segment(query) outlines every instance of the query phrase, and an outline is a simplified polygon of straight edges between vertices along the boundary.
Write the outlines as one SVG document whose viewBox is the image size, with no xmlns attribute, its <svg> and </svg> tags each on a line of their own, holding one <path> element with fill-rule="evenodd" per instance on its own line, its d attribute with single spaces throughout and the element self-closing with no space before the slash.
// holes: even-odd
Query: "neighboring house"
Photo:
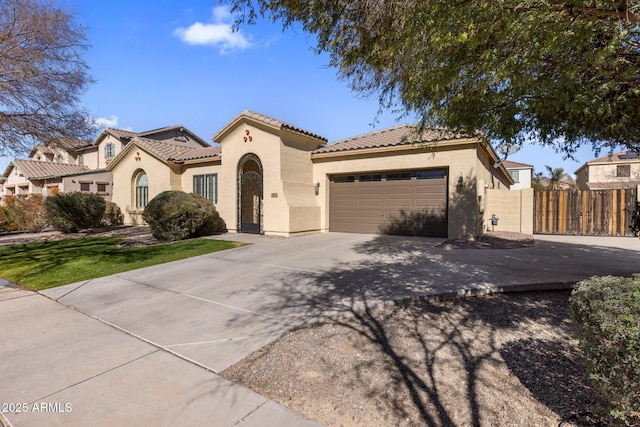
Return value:
<svg viewBox="0 0 640 427">
<path fill-rule="evenodd" d="M 604 156 L 587 162 L 576 171 L 578 189 L 591 190 L 632 188 L 640 185 L 640 157 L 637 153 L 630 151 L 621 151 Z"/>
<path fill-rule="evenodd" d="M 68 138 L 59 138 L 49 142 L 48 144 L 40 144 L 35 146 L 30 152 L 29 156 L 30 160 L 67 164 L 82 165 L 82 151 L 92 146 L 92 141 L 79 140 Z"/>
<path fill-rule="evenodd" d="M 398 126 L 328 144 L 325 138 L 297 127 L 251 111 L 243 111 L 212 138 L 219 146 L 211 146 L 195 138 L 154 140 L 140 134 L 132 138 L 105 168 L 114 175 L 113 200 L 121 208 L 127 224 L 140 224 L 144 206 L 153 196 L 170 189 L 201 194 L 213 201 L 230 231 L 286 236 L 316 231 L 379 232 L 455 237 L 472 237 L 482 233 L 484 218 L 483 201 L 489 188 L 508 190 L 513 181 L 503 164 L 493 168 L 499 158 L 491 146 L 483 141 L 439 129 L 425 132 L 418 139 L 412 126 Z"/>
<path fill-rule="evenodd" d="M 122 152 L 132 138 L 143 137 L 159 141 L 195 141 L 200 146 L 208 144 L 183 126 L 177 125 L 139 133 L 119 129 L 107 128 L 93 141 L 82 141 L 70 139 L 59 139 L 35 146 L 29 155 L 29 160 L 13 160 L 9 165 L 0 179 L 0 204 L 5 195 L 17 195 L 40 194 L 47 196 L 53 191 L 60 192 L 72 192 L 77 191 L 95 193 L 110 201 L 112 196 L 113 176 L 104 169 L 118 153 Z"/>
<path fill-rule="evenodd" d="M 514 184 L 510 186 L 510 190 L 518 190 L 526 188 L 531 188 L 531 183 L 533 171 L 533 165 L 525 164 L 512 161 L 504 160 L 503 164 L 507 170 L 514 182 Z"/>
<path fill-rule="evenodd" d="M 7 167 L 3 175 L 5 179 L 3 186 L 4 195 L 26 195 L 35 194 L 47 196 L 50 191 L 64 191 L 62 177 L 69 174 L 80 174 L 88 171 L 88 167 L 69 164 L 48 162 L 49 161 L 24 160 L 14 159 Z"/>
</svg>

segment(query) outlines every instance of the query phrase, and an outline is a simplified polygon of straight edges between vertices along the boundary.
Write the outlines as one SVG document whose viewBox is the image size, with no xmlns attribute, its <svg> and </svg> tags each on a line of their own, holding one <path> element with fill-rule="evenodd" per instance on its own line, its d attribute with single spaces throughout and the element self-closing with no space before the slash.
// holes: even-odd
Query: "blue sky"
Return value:
<svg viewBox="0 0 640 427">
<path fill-rule="evenodd" d="M 397 115 L 387 110 L 378 115 L 379 107 L 376 98 L 363 98 L 349 89 L 348 82 L 339 79 L 336 70 L 328 67 L 329 57 L 313 53 L 314 38 L 300 30 L 290 29 L 283 32 L 281 25 L 263 21 L 251 26 L 243 25 L 238 33 L 231 32 L 232 17 L 228 7 L 215 1 L 195 0 L 190 1 L 168 0 L 149 1 L 129 0 L 56 0 L 57 4 L 75 11 L 76 21 L 87 28 L 87 38 L 91 47 L 84 57 L 96 82 L 82 98 L 83 106 L 105 125 L 139 132 L 177 124 L 185 126 L 207 141 L 242 110 L 249 109 L 278 119 L 326 137 L 330 142 L 411 121 L 410 117 L 397 121 Z M 538 146 L 528 146 L 508 159 L 533 165 L 536 171 L 546 172 L 545 165 L 564 168 L 571 173 L 594 156 L 589 147 L 578 151 L 576 160 L 564 160 L 562 155 Z M 8 160 L 0 158 L 0 170 L 4 170 Z"/>
</svg>

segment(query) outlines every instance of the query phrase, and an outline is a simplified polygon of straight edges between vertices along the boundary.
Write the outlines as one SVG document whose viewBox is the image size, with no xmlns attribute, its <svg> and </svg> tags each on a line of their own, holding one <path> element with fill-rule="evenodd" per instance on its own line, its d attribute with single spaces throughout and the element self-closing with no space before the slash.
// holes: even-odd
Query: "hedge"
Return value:
<svg viewBox="0 0 640 427">
<path fill-rule="evenodd" d="M 220 220 L 219 215 L 214 206 L 208 199 L 193 193 L 189 194 L 179 191 L 165 191 L 153 198 L 145 208 L 142 217 L 149 226 L 153 236 L 159 240 L 172 241 L 212 234 L 217 231 Z"/>
<path fill-rule="evenodd" d="M 630 278 L 608 276 L 594 278 L 578 283 L 574 289 L 570 301 L 570 315 L 577 322 L 578 335 L 585 360 L 585 367 L 589 378 L 601 393 L 613 422 L 623 425 L 640 425 L 640 274 Z"/>
<path fill-rule="evenodd" d="M 48 223 L 57 230 L 66 233 L 76 232 L 83 229 L 99 228 L 106 209 L 106 201 L 99 195 L 76 192 L 73 193 L 60 193 L 45 200 L 45 207 Z"/>
<path fill-rule="evenodd" d="M 31 195 L 27 196 L 6 196 L 4 205 L 0 206 L 0 231 L 14 231 L 37 232 L 41 231 L 46 226 L 46 222 L 43 197 L 39 195 Z"/>
</svg>

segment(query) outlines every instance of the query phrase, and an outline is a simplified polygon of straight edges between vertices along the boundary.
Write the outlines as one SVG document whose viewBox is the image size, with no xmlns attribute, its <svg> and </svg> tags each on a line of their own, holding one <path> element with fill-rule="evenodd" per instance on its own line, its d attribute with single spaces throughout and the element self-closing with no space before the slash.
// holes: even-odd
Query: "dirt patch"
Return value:
<svg viewBox="0 0 640 427">
<path fill-rule="evenodd" d="M 479 238 L 474 240 L 460 239 L 451 239 L 444 242 L 439 246 L 447 249 L 514 249 L 530 247 L 534 245 L 534 240 L 532 235 L 513 232 L 487 232 Z"/>
<path fill-rule="evenodd" d="M 574 418 L 574 425 L 598 425 L 598 420 L 587 412 L 600 401 L 597 393 L 584 382 L 581 355 L 568 312 L 568 292 L 521 293 L 441 302 L 418 302 L 412 305 L 377 311 L 353 312 L 351 318 L 293 331 L 223 372 L 222 377 L 241 384 L 326 426 L 411 426 L 420 425 L 443 426 L 557 426 L 564 419 Z"/>
</svg>

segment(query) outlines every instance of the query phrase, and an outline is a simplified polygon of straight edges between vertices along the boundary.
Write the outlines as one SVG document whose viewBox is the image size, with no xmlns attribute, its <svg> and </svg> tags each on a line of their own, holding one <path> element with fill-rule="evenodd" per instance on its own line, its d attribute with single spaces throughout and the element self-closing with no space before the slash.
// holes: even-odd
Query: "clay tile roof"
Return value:
<svg viewBox="0 0 640 427">
<path fill-rule="evenodd" d="M 507 169 L 524 168 L 532 168 L 535 166 L 528 164 L 522 163 L 506 160 L 505 159 L 502 163 Z"/>
<path fill-rule="evenodd" d="M 225 132 L 228 128 L 232 126 L 240 119 L 244 117 L 256 121 L 261 122 L 276 128 L 284 129 L 314 138 L 326 143 L 327 139 L 317 134 L 313 133 L 292 125 L 259 113 L 248 110 L 244 110 L 239 115 L 216 134 L 213 139 L 217 141 L 219 136 Z"/>
<path fill-rule="evenodd" d="M 183 160 L 181 161 L 211 158 L 220 156 L 221 152 L 221 146 L 212 146 L 210 147 L 195 148 L 185 152 L 178 158 L 175 160 Z"/>
<path fill-rule="evenodd" d="M 106 128 L 105 131 L 106 132 L 119 139 L 122 138 L 131 138 L 137 135 L 135 132 L 124 130 L 113 128 Z"/>
<path fill-rule="evenodd" d="M 92 145 L 92 141 L 73 139 L 75 138 L 58 138 L 50 142 L 56 145 L 59 147 L 64 149 L 68 151 L 73 151 L 88 147 Z"/>
<path fill-rule="evenodd" d="M 417 142 L 422 143 L 465 138 L 464 135 L 449 130 L 438 128 L 428 129 L 424 131 L 418 141 L 416 142 L 415 127 L 411 125 L 401 125 L 372 132 L 342 140 L 326 145 L 312 152 L 314 154 L 356 150 L 361 149 L 386 147 L 410 144 Z"/>
<path fill-rule="evenodd" d="M 31 160 L 23 160 L 15 159 L 12 162 L 25 177 L 29 179 L 45 178 L 52 177 L 57 177 L 89 170 L 90 169 L 86 166 L 39 161 Z"/>
<path fill-rule="evenodd" d="M 138 133 L 137 136 L 144 137 L 150 137 L 154 135 L 166 132 L 173 130 L 178 130 L 182 132 L 186 133 L 192 137 L 200 146 L 207 147 L 209 144 L 198 136 L 185 127 L 181 125 L 174 125 L 165 127 Z"/>
<path fill-rule="evenodd" d="M 47 154 L 51 154 L 53 153 L 46 145 L 40 144 L 38 144 L 34 146 L 29 155 L 31 156 L 39 149 L 42 153 Z"/>
<path fill-rule="evenodd" d="M 319 135 L 305 130 L 287 123 L 249 110 L 245 110 L 239 115 L 249 117 L 255 120 L 264 122 L 273 126 L 278 127 L 299 133 L 316 138 L 322 140 L 326 142 L 327 139 Z"/>
<path fill-rule="evenodd" d="M 627 162 L 631 163 L 640 161 L 640 156 L 631 151 L 619 151 L 621 152 L 612 153 L 595 159 L 587 162 L 587 164 L 603 163 L 616 162 L 616 163 Z"/>
<path fill-rule="evenodd" d="M 147 138 L 136 137 L 130 142 L 133 142 L 139 146 L 152 153 L 165 161 L 181 161 L 207 158 L 212 157 L 220 156 L 220 146 L 210 147 L 203 147 L 197 148 L 163 142 Z"/>
</svg>

